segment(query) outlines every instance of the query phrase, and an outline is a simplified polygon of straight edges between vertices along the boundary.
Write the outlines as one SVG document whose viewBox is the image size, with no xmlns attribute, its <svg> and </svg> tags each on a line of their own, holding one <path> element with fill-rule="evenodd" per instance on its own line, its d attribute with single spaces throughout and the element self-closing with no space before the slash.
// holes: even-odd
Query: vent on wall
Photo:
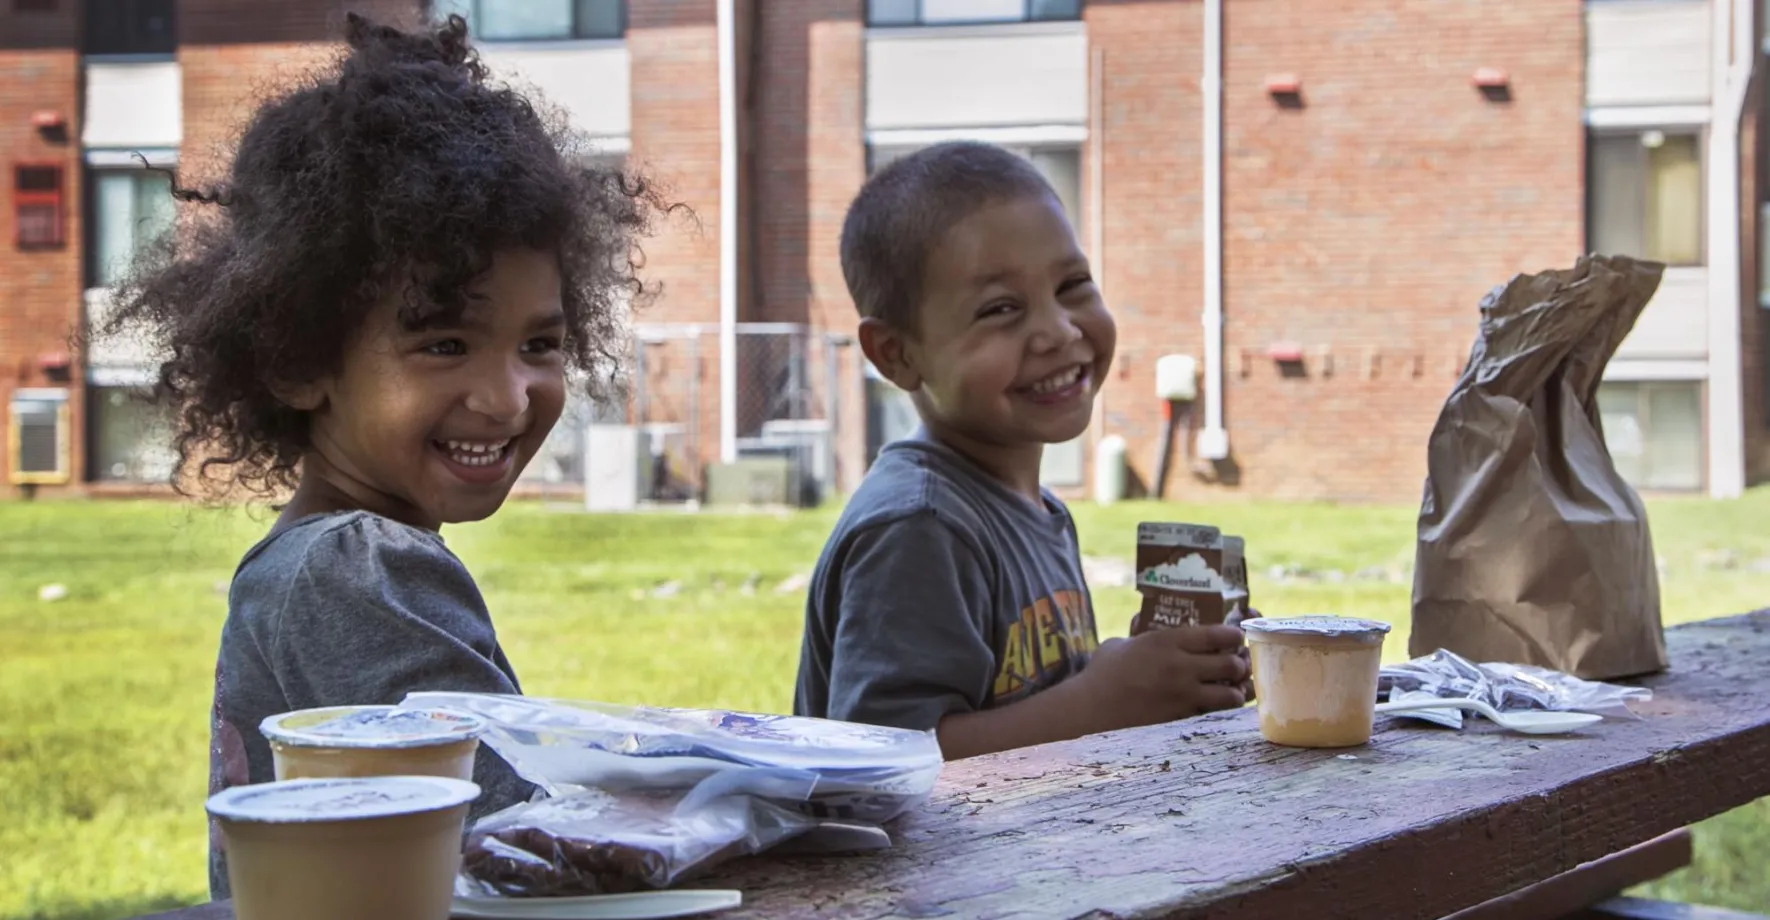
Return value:
<svg viewBox="0 0 1770 920">
<path fill-rule="evenodd" d="M 69 455 L 69 397 L 66 389 L 20 389 L 13 394 L 8 421 L 8 465 L 10 481 L 15 484 L 65 484 L 71 480 L 71 465 Z"/>
</svg>

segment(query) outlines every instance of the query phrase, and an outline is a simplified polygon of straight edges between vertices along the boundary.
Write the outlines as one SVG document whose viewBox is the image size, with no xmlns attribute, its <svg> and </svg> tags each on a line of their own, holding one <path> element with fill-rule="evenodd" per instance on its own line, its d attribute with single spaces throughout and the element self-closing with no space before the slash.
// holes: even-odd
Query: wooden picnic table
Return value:
<svg viewBox="0 0 1770 920">
<path fill-rule="evenodd" d="M 1238 920 L 1313 918 L 1443 918 L 1525 889 L 1770 794 L 1770 611 L 1669 629 L 1670 671 L 1637 682 L 1655 690 L 1639 721 L 1607 721 L 1575 737 L 1532 737 L 1502 733 L 1478 719 L 1460 733 L 1409 721 L 1383 720 L 1370 746 L 1340 752 L 1281 749 L 1260 740 L 1252 711 L 1225 713 L 949 764 L 932 801 L 897 827 L 898 846 L 886 853 L 843 858 L 747 860 L 700 883 L 744 890 L 745 906 L 724 918 L 921 918 L 944 917 L 1234 918 Z M 158 920 L 231 920 L 225 903 L 162 914 Z"/>
</svg>

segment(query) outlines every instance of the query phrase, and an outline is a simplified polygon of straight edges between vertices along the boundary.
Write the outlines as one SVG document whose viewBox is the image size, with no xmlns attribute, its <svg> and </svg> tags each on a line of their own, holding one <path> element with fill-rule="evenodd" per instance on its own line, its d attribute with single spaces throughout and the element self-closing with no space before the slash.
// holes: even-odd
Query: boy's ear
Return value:
<svg viewBox="0 0 1770 920">
<path fill-rule="evenodd" d="M 864 354 L 878 371 L 901 389 L 912 393 L 920 389 L 921 377 L 914 367 L 909 353 L 907 337 L 903 333 L 882 320 L 868 317 L 862 320 L 857 334 Z"/>
<path fill-rule="evenodd" d="M 325 404 L 325 390 L 319 383 L 291 384 L 273 382 L 270 386 L 271 392 L 280 402 L 298 411 L 311 412 L 320 409 Z"/>
</svg>

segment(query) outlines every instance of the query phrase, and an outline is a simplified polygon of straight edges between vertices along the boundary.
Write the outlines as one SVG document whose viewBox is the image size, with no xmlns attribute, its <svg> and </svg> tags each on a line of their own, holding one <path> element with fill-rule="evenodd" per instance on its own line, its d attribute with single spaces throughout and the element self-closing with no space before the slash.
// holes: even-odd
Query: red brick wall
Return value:
<svg viewBox="0 0 1770 920">
<path fill-rule="evenodd" d="M 719 439 L 719 363 L 716 327 L 719 317 L 719 92 L 714 0 L 633 0 L 629 8 L 628 46 L 632 92 L 629 163 L 663 184 L 672 201 L 687 205 L 694 213 L 670 218 L 645 245 L 647 282 L 661 285 L 661 295 L 635 317 L 641 323 L 705 323 L 709 329 L 693 349 L 679 343 L 648 348 L 646 386 L 654 420 L 665 417 L 687 423 L 696 414 L 693 434 L 701 457 L 717 458 Z M 680 471 L 698 482 L 698 467 Z"/>
<path fill-rule="evenodd" d="M 1166 352 L 1185 352 L 1203 358 L 1199 308 L 1202 301 L 1202 97 L 1200 91 L 1202 19 L 1198 2 L 1140 3 L 1097 0 L 1085 6 L 1089 41 L 1102 55 L 1100 123 L 1091 126 L 1103 147 L 1102 253 L 1095 254 L 1096 272 L 1119 327 L 1116 367 L 1103 392 L 1098 416 L 1102 431 L 1126 438 L 1134 477 L 1146 485 L 1152 476 L 1162 423 L 1162 408 L 1153 398 L 1155 360 Z M 1184 467 L 1168 481 L 1176 487 L 1185 479 Z"/>
<path fill-rule="evenodd" d="M 178 15 L 183 91 L 184 141 L 180 163 L 182 181 L 221 178 L 238 135 L 260 102 L 291 82 L 299 80 L 338 53 L 346 11 L 362 12 L 384 21 L 410 26 L 418 21 L 419 0 L 314 0 L 269 4 L 256 0 L 182 0 Z"/>
<path fill-rule="evenodd" d="M 754 193 L 746 198 L 747 233 L 756 239 L 756 259 L 744 263 L 755 271 L 756 302 L 745 317 L 764 321 L 805 323 L 822 332 L 851 334 L 858 322 L 841 275 L 838 247 L 841 223 L 849 203 L 865 178 L 863 1 L 857 0 L 771 0 L 764 5 L 752 54 L 757 66 L 746 119 L 752 140 L 747 165 L 755 178 Z M 836 352 L 835 380 L 842 457 L 849 462 L 838 478 L 850 489 L 858 480 L 865 445 L 864 410 L 857 381 L 860 368 L 857 347 Z M 824 364 L 813 366 L 818 399 L 829 397 Z"/>
<path fill-rule="evenodd" d="M 1550 0 L 1501 8 L 1473 0 L 1399 6 L 1391 0 L 1240 0 L 1226 5 L 1224 169 L 1226 422 L 1241 490 L 1259 496 L 1354 500 L 1418 498 L 1427 435 L 1475 331 L 1479 297 L 1514 273 L 1571 263 L 1583 242 L 1582 19 L 1578 0 Z M 1107 398 L 1110 429 L 1128 436 L 1133 466 L 1148 475 L 1161 413 L 1151 396 L 1154 359 L 1169 350 L 1202 355 L 1199 315 L 1202 296 L 1199 3 L 1100 3 L 1089 4 L 1090 37 L 1106 49 L 1106 291 L 1120 319 L 1121 372 Z M 1511 101 L 1488 101 L 1469 84 L 1472 71 L 1487 65 L 1511 73 Z M 1285 377 L 1264 354 L 1277 341 L 1297 342 L 1309 352 L 1303 377 Z M 1283 71 L 1302 77 L 1302 106 L 1282 108 L 1264 90 L 1266 74 Z M 1182 467 L 1170 479 L 1169 495 L 1197 495 L 1201 490 Z"/>
<path fill-rule="evenodd" d="M 332 42 L 339 40 L 347 12 L 358 12 L 386 22 L 408 26 L 416 24 L 420 19 L 421 0 L 292 0 L 288 2 L 266 3 L 261 0 L 180 0 L 178 11 L 179 45 Z"/>
<path fill-rule="evenodd" d="M 71 338 L 78 332 L 82 314 L 82 216 L 76 13 L 71 4 L 59 4 L 53 13 L 20 13 L 0 4 L 0 203 L 0 394 L 0 420 L 10 427 L 11 396 L 16 387 L 68 387 L 72 417 L 74 478 L 79 480 L 85 463 L 78 435 L 83 426 L 81 375 L 76 367 L 61 380 L 46 375 L 39 365 L 40 355 L 71 352 Z M 20 251 L 17 247 L 13 204 L 14 167 L 20 163 L 53 164 L 62 166 L 65 247 L 52 251 Z M 66 118 L 65 134 L 45 135 L 30 124 L 33 112 L 55 110 Z M 12 494 L 9 451 L 0 448 L 0 494 Z"/>
<path fill-rule="evenodd" d="M 184 138 L 180 158 L 180 181 L 189 184 L 224 179 L 239 134 L 260 103 L 293 81 L 300 80 L 337 53 L 338 45 L 315 43 L 266 43 L 182 46 L 179 52 L 183 83 Z"/>
</svg>

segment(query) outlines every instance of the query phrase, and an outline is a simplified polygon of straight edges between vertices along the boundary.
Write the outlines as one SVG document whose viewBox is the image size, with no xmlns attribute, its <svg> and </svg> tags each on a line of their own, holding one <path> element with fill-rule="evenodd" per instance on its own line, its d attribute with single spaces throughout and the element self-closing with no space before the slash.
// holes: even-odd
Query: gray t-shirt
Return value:
<svg viewBox="0 0 1770 920">
<path fill-rule="evenodd" d="M 1095 618 L 1081 566 L 1074 524 L 1062 502 L 1046 491 L 1041 507 L 1011 490 L 956 451 L 922 436 L 886 446 L 843 512 L 819 560 L 809 591 L 795 712 L 802 715 L 923 730 L 933 729 L 946 714 L 978 711 L 1019 701 L 1082 671 L 1098 644 Z"/>
<path fill-rule="evenodd" d="M 396 704 L 412 691 L 437 690 L 520 694 L 519 683 L 499 644 L 483 598 L 465 567 L 445 546 L 440 535 L 364 512 L 311 515 L 266 538 L 245 555 L 233 578 L 216 671 L 211 744 L 211 794 L 232 786 L 274 780 L 272 752 L 258 728 L 264 718 L 290 711 L 327 706 Z M 530 799 L 534 789 L 493 752 L 481 746 L 473 776 L 484 792 L 470 812 L 474 818 Z M 211 823 L 210 887 L 213 899 L 229 896 L 221 836 Z"/>
</svg>

